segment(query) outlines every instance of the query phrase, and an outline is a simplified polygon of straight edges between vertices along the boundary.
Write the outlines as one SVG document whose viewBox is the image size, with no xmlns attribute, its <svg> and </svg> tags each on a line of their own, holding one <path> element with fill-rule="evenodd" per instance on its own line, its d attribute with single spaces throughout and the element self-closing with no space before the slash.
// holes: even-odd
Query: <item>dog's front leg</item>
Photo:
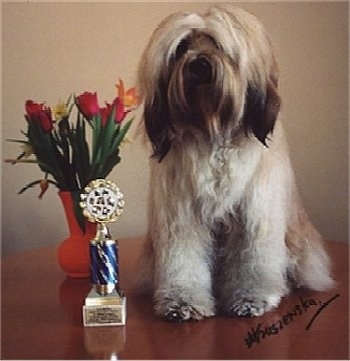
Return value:
<svg viewBox="0 0 350 361">
<path fill-rule="evenodd" d="M 184 224 L 184 218 L 180 223 L 173 219 L 171 224 L 163 223 L 152 232 L 153 244 L 155 256 L 155 269 L 154 282 L 155 280 L 154 306 L 156 314 L 167 319 L 167 320 L 180 322 L 184 321 L 197 320 L 214 315 L 214 302 L 211 289 L 211 249 L 210 245 L 211 241 L 208 237 L 208 233 L 203 231 L 193 223 L 188 223 Z"/>
<path fill-rule="evenodd" d="M 232 316 L 259 316 L 278 305 L 282 297 L 288 292 L 287 273 L 288 262 L 287 251 L 284 240 L 285 234 L 285 220 L 277 204 L 274 210 L 261 208 L 255 213 L 254 209 L 248 208 L 243 220 L 236 228 L 236 232 L 229 235 L 222 253 L 221 266 L 216 283 L 220 307 L 223 312 Z"/>
</svg>

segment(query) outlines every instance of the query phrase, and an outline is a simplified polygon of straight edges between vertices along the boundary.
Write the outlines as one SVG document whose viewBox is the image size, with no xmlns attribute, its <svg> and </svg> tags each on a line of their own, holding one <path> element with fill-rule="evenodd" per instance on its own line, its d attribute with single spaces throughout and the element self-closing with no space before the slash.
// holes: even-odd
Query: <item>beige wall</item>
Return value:
<svg viewBox="0 0 350 361">
<path fill-rule="evenodd" d="M 2 159 L 15 156 L 19 147 L 3 140 L 18 137 L 20 129 L 25 129 L 23 102 L 28 98 L 53 104 L 70 93 L 91 90 L 98 91 L 101 100 L 114 98 L 114 85 L 118 77 L 123 77 L 128 84 L 134 84 L 137 64 L 144 46 L 154 28 L 167 14 L 180 10 L 204 11 L 211 4 L 202 2 L 170 3 L 27 3 L 2 3 L 3 22 L 2 27 L 3 36 L 2 73 L 3 86 L 2 137 Z M 348 241 L 348 181 L 347 123 L 348 109 L 348 42 L 347 3 L 326 3 L 254 3 L 239 3 L 260 18 L 269 30 L 274 41 L 281 72 L 280 86 L 283 99 L 283 116 L 299 186 L 307 209 L 312 219 L 327 239 Z M 55 189 L 51 188 L 42 201 L 37 200 L 38 189 L 32 190 L 20 196 L 16 194 L 23 185 L 42 176 L 35 165 L 2 165 L 2 233 L 3 251 L 10 252 L 20 249 L 59 243 L 67 234 L 66 223 Z M 138 138 L 122 150 L 122 163 L 116 167 L 110 177 L 117 181 L 127 200 L 124 216 L 112 227 L 112 233 L 119 237 L 144 235 L 146 231 L 146 204 L 148 184 L 148 155 Z"/>
</svg>

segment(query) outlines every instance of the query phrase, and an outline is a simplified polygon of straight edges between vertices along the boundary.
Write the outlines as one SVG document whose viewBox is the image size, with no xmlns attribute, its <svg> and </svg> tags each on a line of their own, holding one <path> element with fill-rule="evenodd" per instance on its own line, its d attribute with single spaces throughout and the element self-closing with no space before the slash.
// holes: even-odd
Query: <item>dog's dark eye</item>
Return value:
<svg viewBox="0 0 350 361">
<path fill-rule="evenodd" d="M 189 47 L 189 41 L 187 39 L 183 39 L 179 44 L 176 50 L 175 56 L 177 60 L 178 59 L 181 58 L 187 51 Z"/>
</svg>

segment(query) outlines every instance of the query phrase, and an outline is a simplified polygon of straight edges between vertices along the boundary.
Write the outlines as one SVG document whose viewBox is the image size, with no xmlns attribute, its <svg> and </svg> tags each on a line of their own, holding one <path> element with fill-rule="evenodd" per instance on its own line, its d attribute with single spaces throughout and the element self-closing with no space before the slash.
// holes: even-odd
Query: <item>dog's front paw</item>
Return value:
<svg viewBox="0 0 350 361">
<path fill-rule="evenodd" d="M 190 305 L 186 304 L 178 305 L 179 304 L 174 304 L 168 308 L 164 314 L 164 318 L 169 321 L 176 322 L 196 321 L 200 321 L 204 316 L 194 307 Z"/>
<path fill-rule="evenodd" d="M 228 311 L 229 315 L 230 315 L 234 317 L 248 317 L 261 316 L 265 311 L 265 302 L 264 302 L 260 300 L 250 300 L 246 299 L 241 301 L 237 303 L 234 303 Z"/>
<path fill-rule="evenodd" d="M 166 300 L 155 304 L 155 308 L 156 314 L 162 317 L 167 321 L 176 322 L 200 321 L 205 317 L 209 317 L 215 315 L 212 309 L 201 306 L 192 305 L 183 301 Z"/>
<path fill-rule="evenodd" d="M 280 301 L 280 296 L 271 296 L 264 299 L 257 297 L 240 297 L 234 300 L 230 308 L 226 310 L 227 314 L 233 317 L 254 317 L 263 315 L 266 312 L 270 310 L 278 305 Z"/>
</svg>

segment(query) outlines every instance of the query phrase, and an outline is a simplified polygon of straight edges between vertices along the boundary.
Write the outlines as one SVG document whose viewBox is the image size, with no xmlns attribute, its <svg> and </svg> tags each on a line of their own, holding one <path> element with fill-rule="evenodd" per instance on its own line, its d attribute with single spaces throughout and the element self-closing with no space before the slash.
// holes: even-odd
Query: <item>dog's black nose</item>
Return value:
<svg viewBox="0 0 350 361">
<path fill-rule="evenodd" d="M 194 77 L 194 78 L 198 83 L 203 84 L 209 83 L 212 79 L 212 68 L 210 62 L 204 56 L 200 56 L 192 60 L 189 64 L 189 69 L 190 75 Z"/>
</svg>

